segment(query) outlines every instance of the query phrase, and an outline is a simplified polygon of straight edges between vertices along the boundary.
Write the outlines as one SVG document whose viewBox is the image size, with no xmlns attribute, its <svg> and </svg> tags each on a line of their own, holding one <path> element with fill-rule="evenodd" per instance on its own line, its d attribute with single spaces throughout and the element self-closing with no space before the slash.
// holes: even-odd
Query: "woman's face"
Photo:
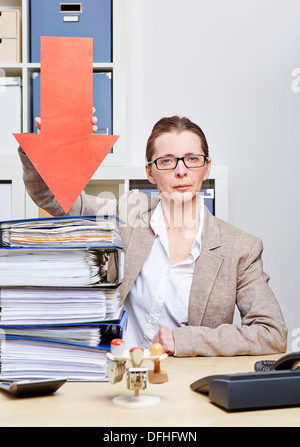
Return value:
<svg viewBox="0 0 300 447">
<path fill-rule="evenodd" d="M 194 198 L 199 194 L 203 181 L 207 179 L 210 173 L 210 168 L 211 162 L 207 161 L 202 167 L 196 168 L 187 168 L 181 159 L 174 170 L 159 170 L 154 164 L 146 165 L 146 170 L 148 179 L 152 184 L 156 184 L 162 199 L 163 197 L 176 202 L 185 202 Z M 195 155 L 204 154 L 201 145 L 201 141 L 198 135 L 190 131 L 184 131 L 180 133 L 174 132 L 163 133 L 155 141 L 155 151 L 152 158 L 153 161 L 160 157 L 182 157 L 188 155 Z"/>
</svg>

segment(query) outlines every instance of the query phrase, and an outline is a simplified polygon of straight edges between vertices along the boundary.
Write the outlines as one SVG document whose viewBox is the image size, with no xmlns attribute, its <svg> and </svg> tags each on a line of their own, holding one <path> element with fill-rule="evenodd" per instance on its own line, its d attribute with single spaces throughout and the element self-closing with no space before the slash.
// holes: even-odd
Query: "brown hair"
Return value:
<svg viewBox="0 0 300 447">
<path fill-rule="evenodd" d="M 206 156 L 209 156 L 209 150 L 206 138 L 203 132 L 199 126 L 191 121 L 185 117 L 173 116 L 171 117 L 165 117 L 161 119 L 155 124 L 153 128 L 150 136 L 147 142 L 146 151 L 146 157 L 147 161 L 151 161 L 155 150 L 155 141 L 157 137 L 164 133 L 171 132 L 175 132 L 180 133 L 184 131 L 189 131 L 193 132 L 198 135 L 201 141 L 201 146 L 203 151 Z"/>
</svg>

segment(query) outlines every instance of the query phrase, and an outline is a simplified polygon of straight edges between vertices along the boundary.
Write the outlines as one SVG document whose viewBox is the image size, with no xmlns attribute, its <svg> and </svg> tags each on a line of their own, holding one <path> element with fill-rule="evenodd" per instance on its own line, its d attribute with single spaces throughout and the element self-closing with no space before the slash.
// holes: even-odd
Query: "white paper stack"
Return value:
<svg viewBox="0 0 300 447">
<path fill-rule="evenodd" d="M 3 342 L 1 348 L 1 378 L 32 379 L 67 377 L 69 381 L 103 381 L 107 380 L 106 371 L 107 360 L 105 351 L 95 348 L 81 347 L 76 345 L 66 344 L 59 342 L 43 341 L 20 339 L 12 339 L 6 338 Z"/>
<path fill-rule="evenodd" d="M 2 248 L 0 250 L 0 286 L 6 287 L 13 286 L 27 286 L 72 287 L 103 286 L 108 285 L 108 281 L 106 281 L 106 273 L 110 256 L 118 258 L 123 256 L 120 248 L 103 248 L 99 247 L 91 248 L 40 248 L 36 247 L 31 249 L 25 248 Z M 115 282 L 121 282 L 122 278 L 118 277 Z M 120 258 L 119 262 L 124 262 Z"/>
<path fill-rule="evenodd" d="M 119 289 L 94 289 L 42 288 L 37 287 L 35 288 L 4 288 L 0 289 L 1 308 L 0 319 L 1 325 L 7 325 L 68 324 L 94 322 L 120 318 L 119 297 Z"/>
</svg>

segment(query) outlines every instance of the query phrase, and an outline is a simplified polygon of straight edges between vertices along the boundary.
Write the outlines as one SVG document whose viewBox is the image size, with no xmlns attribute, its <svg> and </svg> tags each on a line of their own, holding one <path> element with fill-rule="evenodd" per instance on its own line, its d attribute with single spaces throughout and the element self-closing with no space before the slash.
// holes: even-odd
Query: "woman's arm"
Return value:
<svg viewBox="0 0 300 447">
<path fill-rule="evenodd" d="M 236 290 L 236 304 L 241 316 L 241 325 L 227 323 L 230 317 L 226 316 L 226 311 L 220 302 L 220 313 L 223 312 L 226 323 L 220 324 L 216 327 L 198 326 L 190 326 L 173 329 L 177 356 L 213 356 L 258 355 L 285 352 L 287 344 L 287 329 L 278 303 L 268 283 L 270 278 L 263 272 L 262 255 L 263 246 L 260 240 L 256 239 L 248 255 L 240 259 L 240 262 L 232 262 L 238 272 L 229 271 Z M 223 298 L 221 288 L 215 285 L 217 290 L 212 289 L 211 293 Z M 230 296 L 229 300 L 235 298 Z"/>
</svg>

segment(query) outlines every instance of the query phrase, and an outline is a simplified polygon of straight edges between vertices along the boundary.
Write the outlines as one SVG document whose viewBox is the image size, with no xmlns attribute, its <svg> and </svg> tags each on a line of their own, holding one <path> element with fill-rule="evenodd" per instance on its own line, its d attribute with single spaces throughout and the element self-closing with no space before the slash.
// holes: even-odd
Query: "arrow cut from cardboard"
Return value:
<svg viewBox="0 0 300 447">
<path fill-rule="evenodd" d="M 41 37 L 41 128 L 39 134 L 13 134 L 18 142 L 63 209 L 67 213 L 75 201 L 94 174 L 119 137 L 114 135 L 94 135 L 92 131 L 93 92 L 93 38 L 61 37 Z"/>
</svg>

